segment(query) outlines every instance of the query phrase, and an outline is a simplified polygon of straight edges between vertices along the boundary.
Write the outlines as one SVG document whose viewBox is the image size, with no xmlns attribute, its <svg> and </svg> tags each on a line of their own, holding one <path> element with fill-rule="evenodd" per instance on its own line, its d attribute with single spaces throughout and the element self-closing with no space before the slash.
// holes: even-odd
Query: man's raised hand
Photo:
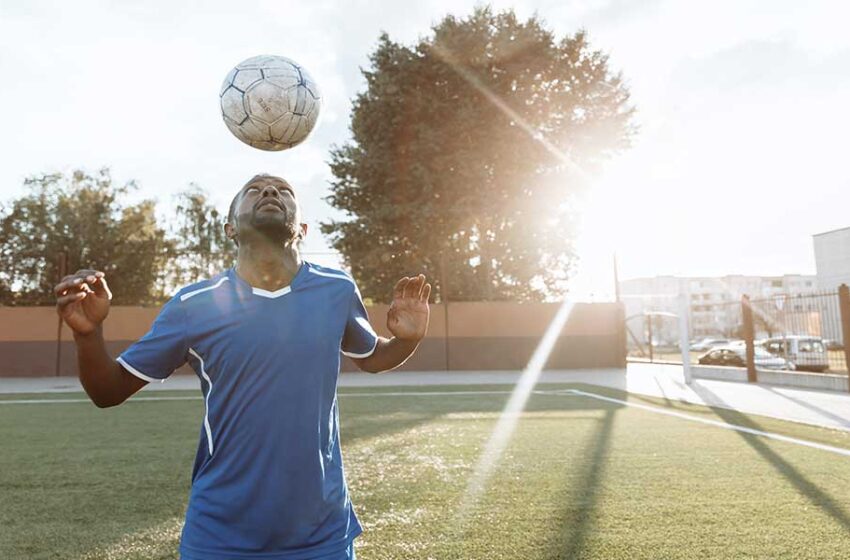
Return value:
<svg viewBox="0 0 850 560">
<path fill-rule="evenodd" d="M 427 283 L 424 275 L 420 275 L 413 278 L 405 277 L 399 280 L 394 288 L 392 303 L 388 312 L 387 327 L 394 336 L 400 339 L 418 341 L 422 339 L 427 331 L 429 319 L 429 307 L 428 302 L 431 290 L 431 285 Z"/>
<path fill-rule="evenodd" d="M 75 333 L 83 335 L 91 333 L 101 324 L 108 314 L 112 297 L 103 272 L 89 269 L 82 269 L 71 275 L 65 276 L 60 283 L 55 286 L 54 291 L 57 298 L 57 312 L 61 317 Z"/>
</svg>

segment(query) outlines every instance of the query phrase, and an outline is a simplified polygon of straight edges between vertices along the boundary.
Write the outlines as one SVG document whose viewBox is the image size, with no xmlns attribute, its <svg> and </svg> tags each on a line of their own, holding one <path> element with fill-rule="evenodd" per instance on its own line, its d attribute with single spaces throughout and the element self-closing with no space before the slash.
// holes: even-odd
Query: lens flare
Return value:
<svg viewBox="0 0 850 560">
<path fill-rule="evenodd" d="M 577 163 L 554 144 L 539 130 L 526 121 L 521 115 L 514 110 L 480 80 L 476 75 L 465 68 L 450 51 L 437 45 L 432 45 L 431 48 L 433 53 L 452 68 L 455 72 L 480 93 L 533 139 L 538 142 L 552 155 L 568 168 L 582 178 L 587 178 L 587 174 Z"/>
<path fill-rule="evenodd" d="M 524 369 L 517 384 L 500 416 L 479 460 L 474 472 L 469 481 L 457 515 L 458 527 L 461 527 L 485 490 L 486 484 L 496 466 L 514 431 L 518 420 L 524 409 L 528 399 L 552 351 L 557 340 L 573 309 L 572 301 L 564 300 L 540 341 L 527 365 Z"/>
<path fill-rule="evenodd" d="M 561 305 L 535 350 L 530 360 L 524 369 L 510 398 L 501 414 L 470 479 L 456 517 L 456 528 L 461 528 L 483 493 L 487 483 L 514 431 L 518 420 L 536 383 L 573 308 L 573 301 L 565 300 Z M 539 130 L 530 124 L 481 81 L 476 75 L 465 68 L 451 52 L 436 45 L 432 45 L 433 52 L 467 82 L 478 91 L 530 137 L 539 143 L 563 165 L 583 179 L 588 178 L 588 174 L 568 155 L 562 151 Z"/>
</svg>

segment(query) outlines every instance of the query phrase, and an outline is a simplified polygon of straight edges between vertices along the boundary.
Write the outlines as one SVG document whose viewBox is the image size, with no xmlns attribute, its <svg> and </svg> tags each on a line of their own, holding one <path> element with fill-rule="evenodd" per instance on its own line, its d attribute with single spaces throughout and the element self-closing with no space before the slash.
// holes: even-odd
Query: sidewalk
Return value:
<svg viewBox="0 0 850 560">
<path fill-rule="evenodd" d="M 789 388 L 762 384 L 751 384 L 701 379 L 695 379 L 690 386 L 684 383 L 681 367 L 673 365 L 632 363 L 627 370 L 550 370 L 543 373 L 538 383 L 586 383 L 664 399 L 725 408 L 797 422 L 850 431 L 850 394 Z M 519 371 L 458 371 L 454 372 L 398 372 L 376 375 L 361 373 L 344 373 L 340 379 L 340 387 L 371 387 L 449 385 L 515 384 L 520 375 Z M 67 377 L 44 378 L 0 378 L 0 394 L 7 393 L 81 392 L 82 389 L 77 378 Z M 165 383 L 152 383 L 143 388 L 144 393 L 166 390 L 191 390 L 200 391 L 199 380 L 190 374 L 170 377 Z"/>
</svg>

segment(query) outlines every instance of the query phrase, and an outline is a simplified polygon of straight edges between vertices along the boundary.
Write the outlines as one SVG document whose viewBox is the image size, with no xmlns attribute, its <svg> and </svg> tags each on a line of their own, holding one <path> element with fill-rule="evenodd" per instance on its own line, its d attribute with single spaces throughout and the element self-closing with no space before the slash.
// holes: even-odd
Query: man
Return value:
<svg viewBox="0 0 850 560">
<path fill-rule="evenodd" d="M 117 406 L 149 382 L 163 380 L 187 361 L 198 375 L 206 406 L 192 477 L 192 486 L 180 548 L 182 560 L 227 560 L 260 558 L 264 560 L 354 559 L 353 539 L 362 531 L 349 500 L 341 457 L 336 393 L 341 353 L 351 357 L 360 369 L 375 373 L 399 366 L 413 353 L 428 327 L 430 286 L 422 275 L 397 281 L 386 323 L 394 338 L 379 338 L 372 329 L 355 283 L 346 273 L 302 261 L 298 246 L 306 234 L 293 188 L 281 178 L 260 174 L 249 181 L 233 199 L 224 232 L 238 245 L 237 265 L 213 278 L 182 288 L 162 309 L 148 333 L 113 360 L 105 349 L 101 324 L 108 314 L 111 296 L 103 271 L 81 270 L 56 285 L 57 310 L 74 333 L 79 359 L 79 376 L 84 389 L 98 407 Z"/>
</svg>

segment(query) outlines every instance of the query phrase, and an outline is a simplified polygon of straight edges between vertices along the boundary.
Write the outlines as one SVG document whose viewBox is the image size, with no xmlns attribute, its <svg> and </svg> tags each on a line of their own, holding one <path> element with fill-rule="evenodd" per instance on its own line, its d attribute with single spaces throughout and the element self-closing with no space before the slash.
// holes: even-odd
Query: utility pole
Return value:
<svg viewBox="0 0 850 560">
<path fill-rule="evenodd" d="M 449 320 L 449 304 L 447 283 L 445 249 L 444 247 L 440 257 L 440 300 L 444 310 L 444 336 L 445 358 L 445 370 L 450 372 L 450 359 Z"/>
<path fill-rule="evenodd" d="M 652 315 L 647 313 L 646 315 L 647 323 L 648 340 L 649 354 L 650 363 L 654 362 L 653 342 L 652 321 Z"/>
<path fill-rule="evenodd" d="M 613 268 L 614 280 L 615 296 L 615 300 L 618 304 L 620 301 L 620 292 L 618 272 L 618 266 L 616 250 L 613 254 Z"/>
<path fill-rule="evenodd" d="M 747 295 L 742 295 L 741 303 L 742 307 L 743 337 L 745 342 L 746 364 L 748 382 L 753 383 L 757 382 L 757 372 L 755 367 L 754 344 L 754 337 L 755 333 L 751 301 Z"/>
<path fill-rule="evenodd" d="M 58 317 L 57 338 L 56 355 L 55 372 L 55 376 L 60 376 L 61 362 L 61 349 L 62 343 L 61 338 L 62 332 L 63 320 L 61 316 Z M 63 277 L 67 274 L 67 253 L 64 251 L 60 251 L 58 255 L 58 276 L 57 283 L 61 281 Z"/>
</svg>

